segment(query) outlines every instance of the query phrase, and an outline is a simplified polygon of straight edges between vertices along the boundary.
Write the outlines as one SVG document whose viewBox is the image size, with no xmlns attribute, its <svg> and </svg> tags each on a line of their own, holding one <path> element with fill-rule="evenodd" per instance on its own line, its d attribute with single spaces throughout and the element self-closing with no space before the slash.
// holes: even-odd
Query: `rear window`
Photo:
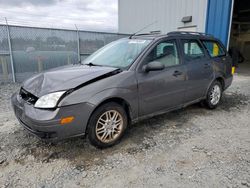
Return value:
<svg viewBox="0 0 250 188">
<path fill-rule="evenodd" d="M 225 55 L 225 51 L 224 50 L 218 42 L 214 41 L 202 41 L 202 42 L 207 50 L 210 56 L 212 57 L 216 57 Z"/>
</svg>

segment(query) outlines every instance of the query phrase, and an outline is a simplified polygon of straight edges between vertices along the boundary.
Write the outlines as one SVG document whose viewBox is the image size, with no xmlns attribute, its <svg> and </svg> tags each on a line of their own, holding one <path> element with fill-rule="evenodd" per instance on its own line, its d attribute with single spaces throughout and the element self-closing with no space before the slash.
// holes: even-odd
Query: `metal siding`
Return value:
<svg viewBox="0 0 250 188">
<path fill-rule="evenodd" d="M 144 30 L 141 32 L 148 32 L 154 30 L 161 30 L 163 34 L 174 30 L 178 30 L 178 27 L 197 25 L 197 31 L 205 32 L 205 22 L 206 16 L 207 0 L 119 0 L 118 5 L 118 24 L 119 32 L 126 33 L 133 33 L 139 30 L 145 26 L 157 20 L 158 22 Z M 192 16 L 192 22 L 185 24 L 180 21 L 185 16 Z"/>
<path fill-rule="evenodd" d="M 213 35 L 221 40 L 225 46 L 227 46 L 229 30 L 229 28 L 231 16 L 232 0 L 208 0 L 207 20 L 206 23 L 206 33 L 212 34 Z"/>
</svg>

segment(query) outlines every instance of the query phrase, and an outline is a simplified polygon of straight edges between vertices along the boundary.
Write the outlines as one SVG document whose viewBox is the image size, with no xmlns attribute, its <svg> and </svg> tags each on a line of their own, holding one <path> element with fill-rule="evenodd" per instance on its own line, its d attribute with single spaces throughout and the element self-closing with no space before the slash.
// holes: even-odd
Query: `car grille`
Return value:
<svg viewBox="0 0 250 188">
<path fill-rule="evenodd" d="M 29 92 L 22 88 L 21 87 L 20 92 L 19 94 L 21 98 L 25 101 L 30 104 L 35 104 L 38 99 L 39 98 Z"/>
</svg>

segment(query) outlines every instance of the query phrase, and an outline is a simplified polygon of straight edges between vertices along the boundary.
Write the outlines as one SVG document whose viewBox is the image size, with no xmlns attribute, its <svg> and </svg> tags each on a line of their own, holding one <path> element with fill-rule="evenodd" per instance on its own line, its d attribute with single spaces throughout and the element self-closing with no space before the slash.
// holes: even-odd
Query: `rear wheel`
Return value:
<svg viewBox="0 0 250 188">
<path fill-rule="evenodd" d="M 220 82 L 218 81 L 214 81 L 211 85 L 207 93 L 206 100 L 204 101 L 206 105 L 209 109 L 213 109 L 217 107 L 220 102 L 222 95 L 222 86 Z"/>
<path fill-rule="evenodd" d="M 119 142 L 122 137 L 123 136 L 127 126 L 128 122 L 127 115 L 123 107 L 118 104 L 113 102 L 109 102 L 99 107 L 92 115 L 89 122 L 88 129 L 88 137 L 92 145 L 93 145 L 99 148 L 104 148 L 112 146 Z"/>
</svg>

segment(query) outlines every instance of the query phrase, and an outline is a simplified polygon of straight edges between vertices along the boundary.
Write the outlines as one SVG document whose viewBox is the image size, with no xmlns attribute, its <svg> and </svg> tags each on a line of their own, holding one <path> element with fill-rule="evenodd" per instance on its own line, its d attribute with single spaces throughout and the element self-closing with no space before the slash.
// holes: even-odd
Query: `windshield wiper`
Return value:
<svg viewBox="0 0 250 188">
<path fill-rule="evenodd" d="M 94 66 L 103 66 L 101 65 L 95 64 L 91 62 L 85 64 L 83 65 Z"/>
<path fill-rule="evenodd" d="M 110 66 L 104 65 L 95 64 L 91 62 L 87 63 L 81 65 L 94 66 L 107 67 L 117 68 L 117 70 L 121 71 L 123 70 L 119 67 Z"/>
</svg>

